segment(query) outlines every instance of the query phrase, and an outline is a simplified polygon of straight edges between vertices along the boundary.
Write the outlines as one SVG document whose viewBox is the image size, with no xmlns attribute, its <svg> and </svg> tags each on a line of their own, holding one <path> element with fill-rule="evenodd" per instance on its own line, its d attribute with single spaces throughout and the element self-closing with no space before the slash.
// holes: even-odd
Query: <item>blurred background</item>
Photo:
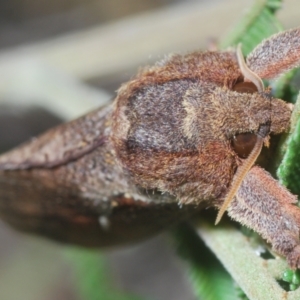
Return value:
<svg viewBox="0 0 300 300">
<path fill-rule="evenodd" d="M 51 1 L 15 0 L 0 0 L 0 152 L 4 151 L 58 123 L 78 116 L 112 99 L 116 90 L 122 82 L 130 79 L 139 67 L 152 63 L 170 52 L 182 52 L 199 49 L 205 49 L 222 38 L 253 2 L 244 0 L 239 1 L 227 0 L 145 0 L 141 1 L 125 0 L 55 0 Z M 67 253 L 69 248 L 42 239 L 20 234 L 0 223 L 0 300 L 51 300 L 80 300 L 75 284 L 76 280 L 72 263 Z M 115 286 L 120 289 L 139 295 L 147 295 L 149 299 L 194 299 L 182 263 L 177 257 L 170 241 L 163 235 L 132 247 L 108 251 L 106 255 Z M 278 16 L 286 28 L 299 26 L 299 13 L 297 0 L 286 0 Z"/>
</svg>

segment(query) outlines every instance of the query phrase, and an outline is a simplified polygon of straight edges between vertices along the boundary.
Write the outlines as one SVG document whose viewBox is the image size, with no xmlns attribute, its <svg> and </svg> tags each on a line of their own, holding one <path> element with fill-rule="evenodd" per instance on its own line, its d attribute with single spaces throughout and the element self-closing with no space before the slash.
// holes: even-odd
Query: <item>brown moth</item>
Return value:
<svg viewBox="0 0 300 300">
<path fill-rule="evenodd" d="M 94 111 L 76 120 L 59 126 L 5 154 L 0 157 L 0 217 L 17 229 L 46 236 L 59 241 L 92 247 L 116 245 L 140 240 L 197 213 L 206 206 L 220 208 L 217 223 L 226 209 L 231 217 L 261 234 L 279 254 L 285 256 L 292 268 L 300 267 L 300 210 L 295 206 L 296 198 L 260 167 L 253 166 L 264 144 L 268 144 L 269 136 L 288 131 L 292 107 L 281 100 L 273 98 L 269 89 L 265 89 L 261 78 L 272 79 L 300 64 L 300 29 L 294 29 L 273 36 L 263 42 L 254 49 L 245 62 L 240 49 L 220 52 L 195 52 L 185 55 L 171 55 L 154 65 L 143 70 L 127 83 L 122 85 L 113 104 Z"/>
</svg>

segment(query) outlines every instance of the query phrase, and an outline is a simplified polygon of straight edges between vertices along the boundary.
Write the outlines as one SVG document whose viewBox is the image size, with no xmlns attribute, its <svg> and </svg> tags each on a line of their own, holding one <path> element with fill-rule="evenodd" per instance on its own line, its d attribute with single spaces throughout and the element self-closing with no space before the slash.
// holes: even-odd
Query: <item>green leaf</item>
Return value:
<svg viewBox="0 0 300 300">
<path fill-rule="evenodd" d="M 282 161 L 277 171 L 277 175 L 281 182 L 286 186 L 294 193 L 300 195 L 300 162 L 299 158 L 300 152 L 300 118 L 299 120 L 300 112 L 300 96 L 298 96 L 293 112 L 291 122 L 291 129 L 289 134 L 286 138 L 281 148 L 281 152 L 284 153 Z"/>
<path fill-rule="evenodd" d="M 281 6 L 282 0 L 256 0 L 254 5 L 251 8 L 241 19 L 238 24 L 236 24 L 230 33 L 226 35 L 220 43 L 220 46 L 222 49 L 242 43 L 243 53 L 247 55 L 252 51 L 252 49 L 264 39 L 277 32 L 282 30 L 282 26 L 275 17 L 275 13 Z"/>
<path fill-rule="evenodd" d="M 294 275 L 294 272 L 291 270 L 286 270 L 283 274 L 282 279 L 283 281 L 291 283 L 289 282 L 293 282 L 292 281 Z"/>
<path fill-rule="evenodd" d="M 75 274 L 75 281 L 78 292 L 82 299 L 95 300 L 138 300 L 142 299 L 132 295 L 124 294 L 116 290 L 112 283 L 112 279 L 109 272 L 105 262 L 105 257 L 98 251 L 86 250 L 75 248 L 70 248 L 66 251 L 65 256 L 70 262 Z"/>
<path fill-rule="evenodd" d="M 174 234 L 178 252 L 181 257 L 188 263 L 188 271 L 194 290 L 194 292 L 199 299 L 212 300 L 227 300 L 239 299 L 233 295 L 237 294 L 232 278 L 212 252 L 206 247 L 204 243 L 190 226 L 186 225 L 182 225 L 175 230 Z"/>
</svg>

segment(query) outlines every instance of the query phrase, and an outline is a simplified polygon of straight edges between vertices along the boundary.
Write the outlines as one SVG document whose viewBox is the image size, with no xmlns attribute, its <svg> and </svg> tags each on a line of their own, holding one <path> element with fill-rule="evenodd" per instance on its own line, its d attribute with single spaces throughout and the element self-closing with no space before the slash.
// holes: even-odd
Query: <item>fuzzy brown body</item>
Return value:
<svg viewBox="0 0 300 300">
<path fill-rule="evenodd" d="M 251 132 L 256 134 L 260 125 L 271 121 L 271 131 L 279 132 L 288 127 L 290 112 L 282 101 L 277 99 L 271 99 L 270 93 L 260 94 L 239 93 L 232 90 L 234 85 L 243 80 L 237 61 L 235 52 L 197 52 L 184 56 L 172 56 L 160 65 L 140 74 L 137 78 L 122 87 L 116 100 L 116 108 L 114 113 L 113 134 L 113 141 L 121 164 L 133 179 L 135 183 L 147 189 L 157 188 L 162 191 L 167 191 L 176 196 L 180 203 L 194 203 L 198 204 L 203 201 L 210 201 L 209 205 L 220 204 L 227 191 L 240 160 L 231 145 L 232 138 L 240 133 Z M 281 115 L 280 122 L 272 122 L 277 113 Z"/>
<path fill-rule="evenodd" d="M 112 105 L 90 113 L 79 119 L 51 130 L 37 139 L 24 146 L 21 152 L 11 152 L 9 160 L 2 155 L 0 169 L 12 169 L 0 171 L 0 189 L 1 193 L 0 210 L 1 218 L 19 230 L 36 233 L 62 242 L 79 244 L 85 246 L 110 246 L 116 244 L 125 244 L 147 238 L 165 228 L 196 213 L 200 210 L 194 205 L 179 207 L 175 198 L 166 194 L 162 196 L 160 193 L 147 192 L 130 183 L 129 179 L 118 164 L 110 139 L 111 134 L 110 125 L 111 121 Z M 74 134 L 70 134 L 70 129 L 77 133 L 78 141 L 71 146 L 74 141 Z M 84 143 L 82 136 L 89 142 Z M 96 133 L 89 136 L 89 132 Z"/>
<path fill-rule="evenodd" d="M 133 79 L 120 88 L 114 103 L 71 122 L 60 126 L 0 157 L 0 213 L 2 218 L 19 229 L 44 235 L 61 241 L 88 246 L 105 246 L 126 243 L 144 238 L 195 214 L 204 207 L 220 207 L 232 184 L 236 171 L 244 162 L 235 150 L 231 141 L 241 134 L 259 135 L 262 127 L 268 130 L 262 138 L 272 133 L 277 134 L 288 130 L 291 110 L 283 101 L 272 97 L 269 90 L 246 92 L 234 89 L 239 83 L 249 80 L 241 70 L 235 50 L 220 52 L 196 52 L 185 55 L 172 55 L 153 66 L 142 71 Z M 229 209 L 231 217 L 258 231 L 272 244 L 274 249 L 287 257 L 291 266 L 296 267 L 300 265 L 299 237 L 300 213 L 293 205 L 295 197 L 282 187 L 263 170 L 254 166 L 246 175 Z M 272 37 L 258 46 L 248 58 L 250 69 L 255 69 L 256 75 L 267 74 L 274 77 L 300 62 L 300 54 L 281 64 L 279 70 L 269 69 L 267 63 L 261 63 L 261 50 L 267 42 L 272 45 L 280 43 L 286 47 L 286 39 L 294 35 L 300 38 L 299 29 Z M 259 192 L 256 187 L 263 180 L 266 184 L 261 186 L 262 205 L 258 205 Z M 295 42 L 294 46 L 300 51 L 300 43 Z M 277 193 L 282 196 L 275 205 Z M 256 215 L 250 213 L 255 209 Z"/>
</svg>

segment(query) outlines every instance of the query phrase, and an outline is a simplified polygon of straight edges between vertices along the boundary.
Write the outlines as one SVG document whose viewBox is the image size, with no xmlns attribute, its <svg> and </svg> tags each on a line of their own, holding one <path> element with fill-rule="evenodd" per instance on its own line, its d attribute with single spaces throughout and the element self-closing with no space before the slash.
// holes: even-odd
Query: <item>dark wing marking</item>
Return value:
<svg viewBox="0 0 300 300">
<path fill-rule="evenodd" d="M 102 108 L 100 108 L 73 121 L 61 125 L 48 131 L 40 136 L 24 144 L 5 154 L 0 157 L 0 170 L 8 170 L 25 169 L 37 167 L 41 167 L 48 168 L 57 166 L 76 159 L 90 152 L 105 142 L 105 137 L 109 134 L 106 130 L 110 130 L 110 126 L 105 126 L 104 122 L 108 122 L 112 109 L 112 104 Z"/>
<path fill-rule="evenodd" d="M 46 237 L 60 242 L 74 244 L 89 247 L 100 247 L 132 243 L 149 237 L 187 218 L 198 210 L 192 205 L 181 207 L 175 202 L 171 203 L 160 203 L 152 202 L 149 195 L 149 201 L 143 201 L 134 195 L 115 191 L 109 196 L 99 197 L 96 202 L 83 196 L 78 186 L 57 185 L 55 175 L 49 176 L 50 169 L 35 169 L 37 170 L 0 171 L 0 217 L 6 222 L 17 230 Z"/>
</svg>

